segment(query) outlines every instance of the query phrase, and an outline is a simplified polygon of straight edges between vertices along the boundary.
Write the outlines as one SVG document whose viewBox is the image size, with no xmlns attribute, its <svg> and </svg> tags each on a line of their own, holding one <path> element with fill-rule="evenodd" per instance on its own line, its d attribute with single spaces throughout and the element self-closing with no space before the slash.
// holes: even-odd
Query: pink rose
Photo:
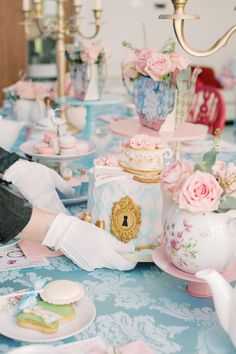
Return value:
<svg viewBox="0 0 236 354">
<path fill-rule="evenodd" d="M 151 56 L 151 57 L 147 59 L 147 63 L 145 69 L 147 73 L 154 81 L 158 81 L 162 79 L 165 75 L 169 74 L 172 70 L 172 63 L 168 55 L 166 54 L 156 53 Z"/>
<path fill-rule="evenodd" d="M 139 74 L 138 73 L 135 67 L 134 59 L 134 55 L 130 55 L 126 58 L 127 59 L 123 61 L 121 65 L 122 75 L 125 77 L 129 78 L 133 80 L 137 78 Z"/>
<path fill-rule="evenodd" d="M 155 138 L 149 136 L 149 135 L 144 134 L 140 134 L 138 135 L 137 135 L 128 140 L 129 141 L 124 142 L 124 146 L 126 146 L 130 147 L 134 149 L 143 149 L 152 150 L 156 149 L 156 142 Z"/>
<path fill-rule="evenodd" d="M 95 44 L 89 43 L 91 44 L 87 44 L 81 52 L 81 60 L 86 63 L 90 65 L 95 63 L 97 61 L 99 53 L 101 52 L 101 45 L 99 44 Z"/>
<path fill-rule="evenodd" d="M 190 59 L 185 54 L 179 53 L 171 53 L 170 55 L 170 59 L 172 63 L 172 71 L 175 71 L 177 68 L 179 71 L 184 70 L 185 70 L 191 63 Z"/>
<path fill-rule="evenodd" d="M 172 193 L 177 193 L 179 190 L 184 181 L 193 173 L 194 169 L 193 165 L 190 161 L 184 160 L 178 160 L 165 167 L 161 174 L 161 185 L 163 189 L 163 190 L 168 191 Z"/>
<path fill-rule="evenodd" d="M 135 50 L 135 52 L 136 58 L 134 62 L 135 68 L 139 73 L 145 76 L 148 76 L 148 74 L 145 69 L 146 67 L 148 57 L 149 58 L 156 52 L 154 49 L 150 48 L 139 48 Z"/>
<path fill-rule="evenodd" d="M 212 169 L 213 173 L 218 180 L 221 179 L 225 178 L 227 173 L 226 172 L 226 163 L 222 161 L 218 160 L 219 161 L 216 161 L 214 165 L 213 164 Z"/>
<path fill-rule="evenodd" d="M 119 165 L 119 160 L 116 156 L 110 155 L 103 155 L 98 158 L 94 160 L 94 165 L 97 166 L 101 166 L 114 167 L 118 167 Z"/>
<path fill-rule="evenodd" d="M 223 190 L 213 175 L 205 172 L 196 171 L 193 175 L 189 176 L 184 183 L 179 193 L 177 203 L 178 201 L 179 208 L 184 209 L 192 213 L 203 212 L 208 212 L 217 210 L 219 205 L 221 196 L 223 192 Z"/>
</svg>

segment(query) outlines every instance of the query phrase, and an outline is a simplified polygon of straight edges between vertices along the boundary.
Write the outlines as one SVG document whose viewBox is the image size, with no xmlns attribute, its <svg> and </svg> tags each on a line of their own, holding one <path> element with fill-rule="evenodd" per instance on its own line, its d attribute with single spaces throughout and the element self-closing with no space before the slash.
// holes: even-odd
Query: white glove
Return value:
<svg viewBox="0 0 236 354">
<path fill-rule="evenodd" d="M 58 250 L 58 249 L 82 269 L 89 271 L 91 271 L 97 268 L 106 268 L 122 270 L 129 270 L 134 268 L 136 264 L 125 259 L 120 253 L 124 253 L 133 252 L 135 248 L 132 242 L 126 244 L 122 243 L 105 231 L 88 222 L 79 220 L 78 218 L 60 213 L 54 220 L 43 241 L 43 245 Z"/>
<path fill-rule="evenodd" d="M 18 160 L 5 171 L 3 179 L 10 182 L 19 189 L 21 193 L 33 206 L 46 211 L 54 213 L 59 213 L 61 212 L 68 213 L 60 199 L 56 190 L 56 188 L 64 194 L 66 193 L 72 195 L 74 194 L 74 190 L 53 170 L 39 163 L 22 160 Z"/>
</svg>

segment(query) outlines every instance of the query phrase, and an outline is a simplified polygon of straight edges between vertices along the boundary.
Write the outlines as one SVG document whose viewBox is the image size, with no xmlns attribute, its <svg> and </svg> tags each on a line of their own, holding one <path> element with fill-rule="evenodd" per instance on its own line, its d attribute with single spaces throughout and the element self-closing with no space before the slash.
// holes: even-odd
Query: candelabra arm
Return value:
<svg viewBox="0 0 236 354">
<path fill-rule="evenodd" d="M 184 31 L 184 20 L 197 19 L 200 17 L 197 15 L 190 15 L 185 13 L 185 8 L 187 4 L 188 0 L 171 0 L 174 8 L 174 13 L 170 15 L 160 15 L 159 18 L 162 19 L 170 19 L 173 21 L 173 25 L 176 36 L 179 43 L 185 51 L 194 56 L 202 57 L 210 55 L 214 53 L 226 45 L 231 36 L 236 32 L 236 25 L 231 28 L 220 38 L 208 49 L 204 50 L 196 50 L 190 47 L 187 42 L 185 38 Z"/>
<path fill-rule="evenodd" d="M 92 39 L 96 37 L 100 30 L 101 25 L 100 20 L 101 22 L 102 10 L 100 9 L 94 9 L 92 10 L 94 15 L 95 23 L 95 31 L 92 35 L 88 35 L 88 36 L 83 33 L 79 28 L 78 24 L 78 20 L 81 8 L 79 6 L 79 10 L 76 17 L 77 18 L 77 22 L 75 26 L 73 26 L 73 31 L 71 32 L 76 32 L 81 38 L 86 39 Z"/>
<path fill-rule="evenodd" d="M 184 19 L 173 19 L 173 25 L 176 36 L 178 41 L 182 48 L 190 54 L 194 56 L 202 57 L 210 55 L 216 52 L 227 44 L 230 38 L 236 31 L 236 25 L 232 27 L 220 38 L 208 49 L 204 50 L 197 50 L 190 47 L 187 43 L 184 33 Z"/>
</svg>

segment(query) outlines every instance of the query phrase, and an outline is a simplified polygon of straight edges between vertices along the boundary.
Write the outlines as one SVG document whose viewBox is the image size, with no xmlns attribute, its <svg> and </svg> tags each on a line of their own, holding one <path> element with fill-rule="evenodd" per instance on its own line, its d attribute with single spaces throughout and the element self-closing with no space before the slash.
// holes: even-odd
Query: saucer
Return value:
<svg viewBox="0 0 236 354">
<path fill-rule="evenodd" d="M 210 289 L 207 284 L 207 283 L 195 277 L 195 275 L 190 273 L 185 272 L 179 269 L 172 264 L 165 252 L 164 246 L 162 245 L 155 250 L 152 256 L 153 262 L 161 269 L 167 273 L 180 279 L 189 281 L 186 287 L 186 292 L 190 295 L 196 297 L 201 297 L 203 298 L 212 296 Z M 227 281 L 232 281 L 236 280 L 236 262 L 229 266 L 221 273 Z"/>
<path fill-rule="evenodd" d="M 129 162 L 124 160 L 123 160 L 119 162 L 121 167 L 127 172 L 137 175 L 150 174 L 160 174 L 161 172 L 161 170 L 159 169 L 146 170 L 136 169 L 130 166 Z"/>
</svg>

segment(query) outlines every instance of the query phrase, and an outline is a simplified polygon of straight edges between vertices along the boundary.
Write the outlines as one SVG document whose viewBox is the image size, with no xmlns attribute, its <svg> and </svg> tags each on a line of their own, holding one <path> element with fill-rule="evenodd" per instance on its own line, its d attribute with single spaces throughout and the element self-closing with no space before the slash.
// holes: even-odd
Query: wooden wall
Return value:
<svg viewBox="0 0 236 354">
<path fill-rule="evenodd" d="M 25 37 L 24 28 L 18 23 L 23 21 L 23 14 L 21 10 L 22 6 L 22 0 L 0 0 L 0 107 L 2 103 L 3 96 L 2 89 L 12 84 L 18 80 L 20 70 L 27 71 L 28 54 L 27 53 L 27 42 Z M 67 16 L 70 16 L 72 8 L 72 0 L 65 3 L 65 7 Z"/>
<path fill-rule="evenodd" d="M 0 105 L 1 105 L 3 96 L 2 93 L 2 88 L 8 86 L 18 80 L 19 76 L 19 71 L 22 70 L 27 71 L 27 46 L 23 26 L 20 26 L 19 22 L 22 21 L 23 17 L 21 10 L 22 4 L 22 0 L 0 0 Z"/>
</svg>

